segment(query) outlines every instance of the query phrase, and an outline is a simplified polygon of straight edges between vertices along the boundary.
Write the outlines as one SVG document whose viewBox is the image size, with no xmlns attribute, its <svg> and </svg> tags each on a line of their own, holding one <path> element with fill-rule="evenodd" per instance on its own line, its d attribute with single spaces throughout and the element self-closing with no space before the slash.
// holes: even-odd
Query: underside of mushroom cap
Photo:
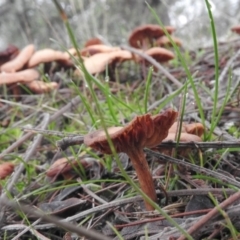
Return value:
<svg viewBox="0 0 240 240">
<path fill-rule="evenodd" d="M 168 130 L 174 122 L 178 114 L 175 110 L 169 109 L 162 113 L 154 116 L 147 114 L 140 116 L 138 116 L 135 118 L 124 127 L 112 127 L 107 129 L 109 137 L 111 140 L 115 148 L 116 152 L 124 152 L 129 153 L 133 147 L 135 148 L 153 147 L 161 143 L 162 140 L 167 137 Z M 111 154 L 112 153 L 111 149 L 107 140 L 107 137 L 104 130 L 99 130 L 92 133 L 85 135 L 84 139 L 84 143 L 88 146 L 92 148 L 107 154 Z"/>
<path fill-rule="evenodd" d="M 164 33 L 163 29 L 158 25 L 152 24 L 147 24 L 138 27 L 133 30 L 129 37 L 129 42 L 130 46 L 137 48 L 141 47 L 141 46 L 145 39 L 150 38 L 148 39 L 158 38 L 166 34 Z M 167 26 L 165 27 L 169 34 L 171 34 L 175 29 L 176 28 L 169 26 Z"/>
</svg>

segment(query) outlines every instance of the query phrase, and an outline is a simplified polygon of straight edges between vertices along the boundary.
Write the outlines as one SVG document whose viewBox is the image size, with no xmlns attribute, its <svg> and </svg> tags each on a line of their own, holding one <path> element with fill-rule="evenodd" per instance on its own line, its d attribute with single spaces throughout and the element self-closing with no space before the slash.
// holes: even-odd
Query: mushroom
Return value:
<svg viewBox="0 0 240 240">
<path fill-rule="evenodd" d="M 39 72 L 37 70 L 33 69 L 26 69 L 28 70 L 18 71 L 20 72 L 6 73 L 4 72 L 0 73 L 0 85 L 7 84 L 17 83 L 22 82 L 29 82 L 35 80 L 39 78 Z"/>
<path fill-rule="evenodd" d="M 103 44 L 103 42 L 98 38 L 92 38 L 88 40 L 87 40 L 85 44 L 84 45 L 85 48 L 89 46 L 98 45 Z"/>
<path fill-rule="evenodd" d="M 21 50 L 19 54 L 15 58 L 8 62 L 7 62 L 1 66 L 1 71 L 4 72 L 15 72 L 22 69 L 24 66 L 29 60 L 33 54 L 35 49 L 33 44 L 30 44 Z"/>
<path fill-rule="evenodd" d="M 189 124 L 185 122 L 183 122 L 182 125 L 180 137 L 179 142 L 202 142 L 201 137 L 203 134 L 204 130 L 204 126 L 200 123 L 191 123 Z M 163 142 L 172 141 L 176 141 L 177 129 L 178 122 L 175 122 L 171 127 L 169 130 L 168 136 L 163 140 Z M 165 153 L 167 155 L 171 155 L 171 149 L 167 148 L 169 149 L 161 149 L 161 152 Z M 186 155 L 188 152 L 188 150 L 185 150 L 180 152 L 181 155 Z"/>
<path fill-rule="evenodd" d="M 174 55 L 172 52 L 164 48 L 159 47 L 156 47 L 149 49 L 146 51 L 144 53 L 153 58 L 158 62 L 166 62 L 170 60 L 174 59 L 175 56 Z"/>
<path fill-rule="evenodd" d="M 106 68 L 107 65 L 113 63 L 126 61 L 132 59 L 132 55 L 129 51 L 123 50 L 119 50 L 117 51 L 110 52 L 104 53 L 99 53 L 94 55 L 90 57 L 85 59 L 84 62 L 83 62 L 86 69 L 90 74 L 94 74 L 103 72 Z M 78 70 L 74 73 L 77 75 L 82 75 L 82 73 Z"/>
<path fill-rule="evenodd" d="M 161 37 L 157 39 L 156 38 L 155 44 L 156 46 L 163 47 L 172 47 L 172 44 L 170 40 L 167 36 L 163 36 Z M 180 39 L 173 36 L 171 36 L 173 43 L 174 41 L 176 45 L 180 47 L 181 45 L 182 47 L 182 43 Z"/>
<path fill-rule="evenodd" d="M 231 31 L 234 32 L 238 34 L 240 34 L 240 25 L 236 25 L 236 26 L 231 27 Z"/>
<path fill-rule="evenodd" d="M 166 35 L 165 34 L 162 28 L 158 25 L 151 24 L 147 24 L 138 27 L 133 30 L 129 37 L 129 42 L 130 46 L 137 48 L 141 48 L 145 49 L 149 47 L 147 45 L 153 46 L 152 45 L 153 39 L 156 39 L 164 35 Z M 166 26 L 165 28 L 170 35 L 175 29 L 175 28 L 170 26 Z"/>
<path fill-rule="evenodd" d="M 87 47 L 86 47 L 81 50 L 81 55 L 84 56 L 90 56 L 100 53 L 107 53 L 115 51 L 122 50 L 118 47 L 114 47 L 105 45 L 92 45 Z"/>
<path fill-rule="evenodd" d="M 64 64 L 69 65 L 70 59 L 70 57 L 68 53 L 66 52 L 57 51 L 52 49 L 45 49 L 37 51 L 36 51 L 30 59 L 28 63 L 28 67 L 31 68 L 36 66 L 42 63 L 46 63 L 55 61 L 57 62 L 61 62 L 61 64 L 66 63 Z"/>
<path fill-rule="evenodd" d="M 125 126 L 123 127 L 112 127 L 107 129 L 108 134 L 117 153 L 123 152 L 127 153 L 130 159 L 138 177 L 139 183 L 142 190 L 149 198 L 155 202 L 157 201 L 157 198 L 153 181 L 145 156 L 143 149 L 145 147 L 151 148 L 161 143 L 162 140 L 167 137 L 168 130 L 174 122 L 178 114 L 175 110 L 169 109 L 160 114 L 153 116 L 149 114 L 138 116 Z M 110 147 L 108 141 L 105 131 L 101 130 L 96 131 L 85 135 L 84 140 L 85 145 L 106 154 L 111 154 L 112 152 Z M 154 210 L 151 204 L 145 201 L 145 205 L 147 210 Z"/>
</svg>

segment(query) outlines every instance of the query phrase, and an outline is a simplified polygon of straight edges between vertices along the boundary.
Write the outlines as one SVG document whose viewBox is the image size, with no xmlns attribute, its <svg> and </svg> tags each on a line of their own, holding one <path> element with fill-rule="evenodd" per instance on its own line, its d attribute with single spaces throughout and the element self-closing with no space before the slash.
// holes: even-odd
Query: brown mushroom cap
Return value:
<svg viewBox="0 0 240 240">
<path fill-rule="evenodd" d="M 180 140 L 178 141 L 183 142 L 201 142 L 202 140 L 199 136 L 192 134 L 184 132 L 182 132 L 180 136 Z M 169 133 L 167 137 L 162 141 L 164 142 L 171 141 L 175 141 L 175 138 L 176 134 L 174 133 Z"/>
<path fill-rule="evenodd" d="M 1 66 L 1 71 L 6 72 L 15 72 L 22 69 L 23 67 L 29 60 L 33 54 L 35 50 L 35 48 L 33 44 L 30 44 L 21 50 L 19 54 L 15 58 L 8 62 L 7 62 Z"/>
<path fill-rule="evenodd" d="M 85 44 L 84 45 L 85 48 L 89 46 L 95 45 L 99 45 L 104 43 L 98 38 L 92 38 L 88 40 L 87 40 Z"/>
<path fill-rule="evenodd" d="M 234 32 L 238 34 L 240 34 L 240 25 L 236 25 L 236 26 L 231 27 L 231 31 Z"/>
<path fill-rule="evenodd" d="M 27 70 L 19 71 L 20 72 L 6 73 L 4 72 L 0 73 L 0 85 L 5 84 L 9 84 L 21 82 L 30 82 L 39 78 L 39 76 L 40 76 L 38 71 L 34 69 L 25 69 Z"/>
<path fill-rule="evenodd" d="M 81 55 L 84 56 L 90 56 L 100 53 L 107 53 L 115 51 L 122 50 L 118 47 L 114 47 L 105 45 L 92 45 L 87 47 L 86 47 L 81 50 Z"/>
<path fill-rule="evenodd" d="M 148 38 L 152 39 L 161 37 L 161 36 L 165 35 L 165 34 L 162 28 L 158 25 L 151 24 L 147 24 L 138 27 L 133 30 L 129 37 L 129 42 L 130 46 L 137 48 L 141 47 L 143 44 L 144 39 Z M 176 28 L 169 26 L 167 26 L 165 27 L 169 34 L 171 34 L 175 29 Z"/>
<path fill-rule="evenodd" d="M 172 47 L 172 44 L 167 36 L 163 36 L 159 38 L 158 38 L 155 43 L 156 46 L 163 47 L 165 46 Z M 174 41 L 177 46 L 182 46 L 182 43 L 180 39 L 173 36 L 171 36 L 173 43 Z"/>
<path fill-rule="evenodd" d="M 149 49 L 146 51 L 144 53 L 150 56 L 156 60 L 158 62 L 166 62 L 170 60 L 174 59 L 175 56 L 174 55 L 172 52 L 164 48 L 159 47 L 155 47 L 150 49 Z"/>
<path fill-rule="evenodd" d="M 183 133 L 187 133 L 196 135 L 200 137 L 203 135 L 204 131 L 204 126 L 200 123 L 190 123 L 182 122 L 182 126 L 181 131 Z M 176 133 L 177 129 L 177 126 L 178 122 L 175 122 L 171 127 L 169 130 L 169 133 Z"/>
<path fill-rule="evenodd" d="M 36 51 L 30 59 L 28 63 L 28 67 L 32 68 L 42 63 L 52 62 L 55 61 L 59 61 L 64 62 L 65 60 L 68 64 L 70 58 L 69 54 L 66 52 L 57 51 L 52 49 L 45 49 L 37 51 Z"/>
<path fill-rule="evenodd" d="M 106 53 L 99 53 L 92 56 L 84 60 L 84 65 L 87 70 L 90 74 L 94 74 L 103 72 L 106 68 L 107 65 L 112 63 L 113 62 L 121 62 L 125 61 L 130 60 L 132 59 L 132 55 L 129 51 L 123 50 L 117 50 L 119 51 L 115 51 Z"/>
<path fill-rule="evenodd" d="M 109 138 L 110 137 L 117 152 L 124 152 L 128 153 L 132 147 L 136 148 L 153 147 L 161 143 L 162 140 L 167 137 L 168 130 L 174 122 L 176 118 L 178 113 L 171 109 L 169 109 L 163 113 L 153 116 L 149 114 L 139 116 L 134 119 L 124 127 L 113 127 L 108 129 Z M 99 130 L 85 135 L 84 140 L 85 145 L 100 151 L 104 153 L 111 154 L 112 152 L 108 143 L 106 135 L 103 130 Z"/>
<path fill-rule="evenodd" d="M 47 170 L 46 175 L 49 177 L 55 177 L 56 175 L 63 174 L 73 169 L 73 166 L 77 166 L 78 164 L 76 160 L 72 160 L 65 158 L 61 158 L 57 160 L 50 166 L 51 167 Z"/>
</svg>

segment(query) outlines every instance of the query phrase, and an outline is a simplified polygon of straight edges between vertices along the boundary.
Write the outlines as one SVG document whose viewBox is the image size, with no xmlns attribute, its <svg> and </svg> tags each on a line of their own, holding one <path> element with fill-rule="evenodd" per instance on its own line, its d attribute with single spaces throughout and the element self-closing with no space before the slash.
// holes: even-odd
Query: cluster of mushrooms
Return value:
<svg viewBox="0 0 240 240">
<path fill-rule="evenodd" d="M 133 54 L 129 51 L 123 50 L 119 47 L 115 47 L 107 45 L 97 38 L 93 38 L 86 42 L 83 49 L 76 50 L 74 47 L 65 51 L 58 51 L 51 49 L 47 49 L 35 50 L 35 46 L 32 44 L 28 45 L 20 50 L 16 47 L 11 45 L 5 50 L 0 53 L 0 85 L 6 85 L 11 89 L 14 94 L 19 94 L 20 90 L 19 84 L 23 84 L 34 93 L 45 93 L 57 88 L 58 88 L 58 83 L 50 81 L 44 81 L 43 77 L 39 72 L 37 67 L 41 64 L 47 65 L 53 63 L 59 67 L 64 69 L 71 68 L 75 68 L 73 58 L 80 55 L 87 71 L 91 74 L 96 74 L 104 72 L 108 66 L 112 68 L 126 61 L 133 61 L 138 64 L 144 63 L 145 67 L 149 65 L 145 59 Z M 129 37 L 129 46 L 139 49 L 159 62 L 166 62 L 174 58 L 174 54 L 162 46 L 170 46 L 171 43 L 165 34 L 162 28 L 157 25 L 148 24 L 135 28 Z M 168 26 L 164 29 L 171 35 L 174 30 L 174 28 Z M 176 44 L 180 46 L 181 42 L 179 39 L 172 37 Z M 77 69 L 74 71 L 77 76 L 82 75 L 81 70 Z"/>
</svg>

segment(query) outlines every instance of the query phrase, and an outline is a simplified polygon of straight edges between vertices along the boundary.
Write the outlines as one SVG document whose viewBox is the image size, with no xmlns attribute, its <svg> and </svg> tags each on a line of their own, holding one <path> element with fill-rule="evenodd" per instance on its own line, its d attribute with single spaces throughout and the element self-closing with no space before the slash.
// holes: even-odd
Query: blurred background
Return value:
<svg viewBox="0 0 240 240">
<path fill-rule="evenodd" d="M 66 12 L 77 39 L 80 46 L 88 39 L 94 37 L 98 37 L 113 45 L 117 45 L 127 43 L 127 39 L 129 34 L 133 28 L 139 25 L 147 23 L 157 23 L 147 6 L 144 0 L 60 0 L 59 1 Z M 21 48 L 29 43 L 34 43 L 38 48 L 47 47 L 59 48 L 59 44 L 67 47 L 71 47 L 68 35 L 56 9 L 55 6 L 51 0 L 0 0 L 0 49 L 3 49 L 11 43 Z M 209 18 L 204 0 L 148 0 L 148 3 L 154 8 L 162 22 L 166 25 L 171 25 L 177 28 L 175 36 L 181 38 L 185 46 L 189 49 L 194 49 L 198 47 L 204 47 L 212 44 Z M 240 23 L 240 0 L 211 0 L 210 2 L 215 21 L 217 34 L 220 41 L 224 41 L 237 36 L 230 32 L 230 27 Z"/>
</svg>

